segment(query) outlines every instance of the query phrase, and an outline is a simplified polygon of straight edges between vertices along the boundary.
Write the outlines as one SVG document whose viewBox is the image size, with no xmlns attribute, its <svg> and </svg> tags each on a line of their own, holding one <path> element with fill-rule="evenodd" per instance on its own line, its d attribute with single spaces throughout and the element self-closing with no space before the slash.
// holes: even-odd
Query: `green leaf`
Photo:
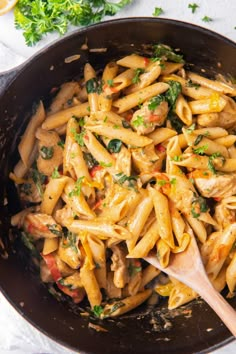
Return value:
<svg viewBox="0 0 236 354">
<path fill-rule="evenodd" d="M 154 111 L 164 100 L 165 102 L 165 96 L 160 94 L 150 99 L 148 106 L 148 108 L 150 111 Z"/>
<path fill-rule="evenodd" d="M 165 95 L 165 99 L 168 103 L 168 104 L 173 111 L 174 106 L 179 95 L 182 91 L 182 87 L 180 83 L 176 81 L 172 80 L 171 80 L 167 82 L 169 83 L 167 84 L 171 87 L 166 91 Z"/>
<path fill-rule="evenodd" d="M 144 118 L 142 117 L 143 116 L 137 115 L 136 119 L 132 121 L 132 125 L 135 127 L 138 127 L 142 125 L 145 125 L 144 120 Z"/>
<path fill-rule="evenodd" d="M 214 174 L 216 174 L 216 170 L 214 165 L 214 161 L 216 158 L 220 158 L 222 161 L 222 166 L 225 162 L 225 158 L 220 154 L 222 153 L 217 152 L 215 153 L 214 153 L 209 157 L 208 162 L 208 169 Z"/>
<path fill-rule="evenodd" d="M 113 153 L 119 153 L 121 149 L 122 145 L 122 141 L 118 139 L 114 139 L 110 140 L 107 147 L 110 152 Z"/>
<path fill-rule="evenodd" d="M 76 141 L 80 146 L 84 146 L 84 143 L 83 138 L 85 134 L 85 133 L 83 130 L 81 133 L 77 133 L 75 129 L 73 127 L 71 130 L 72 135 L 73 133 L 74 138 Z"/>
<path fill-rule="evenodd" d="M 32 167 L 31 173 L 30 173 L 34 183 L 36 183 L 35 184 L 40 196 L 42 197 L 43 195 L 43 184 L 44 184 L 46 180 L 46 176 L 42 174 L 38 171 L 37 167 L 33 168 Z"/>
<path fill-rule="evenodd" d="M 100 161 L 99 164 L 101 167 L 112 167 L 112 163 L 106 163 L 102 161 Z"/>
<path fill-rule="evenodd" d="M 59 237 L 62 237 L 63 234 L 61 230 L 58 230 L 58 226 L 57 224 L 53 224 L 53 225 L 48 224 L 46 225 L 48 228 L 48 230 L 54 234 Z"/>
<path fill-rule="evenodd" d="M 103 0 L 25 0 L 19 0 L 14 10 L 14 14 L 15 28 L 23 30 L 23 34 L 27 45 L 31 46 L 35 44 L 50 32 L 57 32 L 61 35 L 67 32 L 69 25 L 81 26 L 99 22 L 105 15 L 113 16 L 123 8 L 132 2 L 132 0 L 123 0 L 116 3 Z"/>
<path fill-rule="evenodd" d="M 60 174 L 58 170 L 58 167 L 55 167 L 51 176 L 53 180 L 54 179 L 60 178 L 61 175 Z"/>
<path fill-rule="evenodd" d="M 213 19 L 207 16 L 204 16 L 202 19 L 203 22 L 209 22 L 213 21 Z"/>
<path fill-rule="evenodd" d="M 196 9 L 199 8 L 199 5 L 195 3 L 191 4 L 188 4 L 188 8 L 190 8 L 193 14 L 194 12 L 195 14 Z"/>
<path fill-rule="evenodd" d="M 100 317 L 103 312 L 104 308 L 100 305 L 95 305 L 93 308 L 92 312 L 94 316 L 100 318 Z"/>
<path fill-rule="evenodd" d="M 135 70 L 135 75 L 132 80 L 132 83 L 135 84 L 139 83 L 140 81 L 140 76 L 143 72 L 144 74 L 144 69 L 142 68 L 138 68 L 136 69 Z"/>
<path fill-rule="evenodd" d="M 163 9 L 160 7 L 155 7 L 154 11 L 152 15 L 156 17 L 157 17 L 164 13 Z"/>
<path fill-rule="evenodd" d="M 76 196 L 80 196 L 82 187 L 82 184 L 85 177 L 83 176 L 81 177 L 79 177 L 75 183 L 75 188 L 68 194 L 70 198 L 71 197 Z"/>
<path fill-rule="evenodd" d="M 97 78 L 93 78 L 89 79 L 86 83 L 86 89 L 88 94 L 93 93 L 98 93 L 100 89 L 99 88 L 99 84 Z"/>
<path fill-rule="evenodd" d="M 205 153 L 208 148 L 208 144 L 204 145 L 203 145 L 198 148 L 194 149 L 193 148 L 193 153 L 196 154 L 200 155 L 204 155 Z"/>
<path fill-rule="evenodd" d="M 126 183 L 127 183 L 128 188 L 131 188 L 136 189 L 137 177 L 135 176 L 128 176 L 126 175 L 122 172 L 117 174 L 116 173 L 115 177 L 118 184 L 122 185 Z"/>
<path fill-rule="evenodd" d="M 190 79 L 188 79 L 186 85 L 186 87 L 192 87 L 196 89 L 196 90 L 200 88 L 201 85 L 197 83 L 195 83 Z"/>
<path fill-rule="evenodd" d="M 53 156 L 54 151 L 53 147 L 50 147 L 42 146 L 39 152 L 41 157 L 45 160 L 48 160 L 52 158 Z"/>
<path fill-rule="evenodd" d="M 173 62 L 180 63 L 184 63 L 183 56 L 179 54 L 178 54 L 170 47 L 166 45 L 162 44 L 158 44 L 153 46 L 154 52 L 154 56 L 162 60 L 167 61 L 167 60 Z"/>
</svg>

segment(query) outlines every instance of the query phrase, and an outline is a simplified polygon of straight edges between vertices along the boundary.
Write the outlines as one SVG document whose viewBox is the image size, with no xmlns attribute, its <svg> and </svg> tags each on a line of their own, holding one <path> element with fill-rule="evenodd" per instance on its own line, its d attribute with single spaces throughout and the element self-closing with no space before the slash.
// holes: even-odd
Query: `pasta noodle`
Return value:
<svg viewBox="0 0 236 354">
<path fill-rule="evenodd" d="M 39 251 L 41 278 L 78 304 L 86 296 L 90 306 L 89 313 L 102 319 L 121 315 L 145 302 L 154 292 L 169 298 L 168 308 L 173 309 L 195 299 L 198 295 L 191 289 L 172 278 L 165 276 L 165 283 L 161 271 L 146 263 L 144 259 L 151 252 L 155 254 L 163 268 L 168 266 L 174 254 L 186 251 L 191 237 L 196 237 L 208 276 L 219 292 L 227 285 L 230 297 L 234 295 L 236 284 L 236 258 L 235 254 L 236 228 L 236 144 L 235 130 L 236 122 L 235 85 L 208 78 L 185 70 L 183 59 L 171 62 L 167 55 L 157 55 L 153 46 L 153 55 L 132 54 L 106 64 L 98 71 L 88 62 L 84 65 L 83 76 L 80 80 L 64 83 L 46 110 L 41 100 L 29 122 L 18 146 L 19 159 L 9 176 L 16 187 L 24 209 L 12 216 L 12 226 L 20 229 L 23 243 L 33 251 L 32 258 Z M 172 51 L 171 59 L 179 56 L 168 46 L 160 45 L 163 51 Z"/>
</svg>

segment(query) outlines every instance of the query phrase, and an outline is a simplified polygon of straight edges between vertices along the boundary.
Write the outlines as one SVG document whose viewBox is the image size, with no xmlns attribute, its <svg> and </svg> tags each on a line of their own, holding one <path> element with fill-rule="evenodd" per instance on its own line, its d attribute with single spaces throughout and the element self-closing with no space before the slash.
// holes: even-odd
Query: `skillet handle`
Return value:
<svg viewBox="0 0 236 354">
<path fill-rule="evenodd" d="M 19 70 L 15 69 L 2 73 L 0 73 L 0 96 L 3 95 L 4 91 L 6 90 L 8 86 L 12 81 L 16 75 L 18 71 Z"/>
</svg>

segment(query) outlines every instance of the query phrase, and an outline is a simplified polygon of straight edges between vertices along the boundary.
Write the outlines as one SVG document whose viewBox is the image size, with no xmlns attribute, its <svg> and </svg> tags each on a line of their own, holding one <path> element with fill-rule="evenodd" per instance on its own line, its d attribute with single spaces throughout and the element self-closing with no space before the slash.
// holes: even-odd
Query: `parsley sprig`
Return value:
<svg viewBox="0 0 236 354">
<path fill-rule="evenodd" d="M 121 0 L 116 3 L 104 0 L 23 0 L 19 0 L 14 10 L 15 22 L 15 28 L 23 30 L 23 34 L 27 45 L 31 46 L 35 44 L 43 38 L 43 36 L 51 32 L 58 32 L 61 36 L 67 32 L 69 25 L 80 26 L 80 25 L 84 26 L 101 21 L 106 16 L 113 16 L 126 6 L 132 2 L 132 0 Z"/>
</svg>

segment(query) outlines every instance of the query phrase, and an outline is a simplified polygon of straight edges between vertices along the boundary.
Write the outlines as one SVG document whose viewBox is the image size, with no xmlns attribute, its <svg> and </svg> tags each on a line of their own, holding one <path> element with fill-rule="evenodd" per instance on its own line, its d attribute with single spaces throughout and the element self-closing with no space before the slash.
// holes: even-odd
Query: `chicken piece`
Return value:
<svg viewBox="0 0 236 354">
<path fill-rule="evenodd" d="M 227 227 L 228 225 L 233 223 L 236 221 L 235 216 L 235 210 L 234 210 L 227 208 L 227 205 L 222 203 L 218 203 L 215 208 L 215 211 L 214 218 L 221 229 L 223 229 Z"/>
<path fill-rule="evenodd" d="M 202 177 L 198 177 L 194 178 L 195 184 L 198 190 L 203 197 L 210 198 L 219 198 L 228 197 L 233 195 L 236 194 L 236 174 L 231 173 L 228 174 L 219 174 L 211 175 L 210 177 L 206 178 Z"/>
<path fill-rule="evenodd" d="M 39 141 L 39 156 L 37 160 L 37 167 L 39 172 L 47 176 L 51 176 L 55 167 L 59 167 L 63 161 L 63 150 L 58 144 L 61 140 L 59 136 L 56 132 L 52 131 L 48 131 L 41 128 L 38 128 L 36 132 L 36 137 Z"/>
<path fill-rule="evenodd" d="M 74 219 L 75 214 L 74 213 L 70 206 L 66 205 L 63 208 L 56 210 L 55 215 L 55 219 L 59 224 L 64 225 L 66 220 L 69 220 Z"/>
<path fill-rule="evenodd" d="M 23 224 L 23 226 L 24 230 L 28 233 L 36 240 L 40 239 L 41 238 L 54 238 L 62 235 L 62 229 L 60 225 L 56 224 L 55 220 L 50 216 L 46 214 L 38 213 L 28 213 L 25 217 Z"/>
<path fill-rule="evenodd" d="M 151 100 L 145 102 L 141 108 L 134 113 L 132 118 L 131 121 L 131 125 L 137 132 L 139 134 L 145 135 L 150 133 L 155 130 L 156 126 L 160 126 L 163 125 L 168 113 L 168 104 L 166 101 L 162 101 L 155 109 L 150 109 Z"/>
<path fill-rule="evenodd" d="M 154 144 L 150 144 L 143 148 L 141 148 L 131 149 L 132 160 L 135 167 L 138 173 L 143 172 L 151 172 L 157 170 L 159 170 L 159 157 L 156 152 Z"/>
<path fill-rule="evenodd" d="M 40 203 L 42 200 L 42 198 L 37 187 L 33 181 L 32 179 L 29 180 L 19 186 L 19 188 L 20 200 L 32 203 Z"/>
<path fill-rule="evenodd" d="M 113 254 L 111 257 L 112 261 L 111 270 L 114 271 L 114 280 L 113 278 L 114 285 L 118 288 L 124 288 L 125 284 L 128 283 L 129 279 L 128 268 L 128 261 L 126 258 L 127 253 L 124 247 L 120 244 L 111 247 Z"/>
<path fill-rule="evenodd" d="M 236 123 L 236 112 L 232 113 L 233 112 L 223 111 L 219 113 L 207 113 L 198 115 L 197 121 L 199 125 L 203 126 L 204 127 L 221 127 L 227 129 L 232 128 Z"/>
</svg>

